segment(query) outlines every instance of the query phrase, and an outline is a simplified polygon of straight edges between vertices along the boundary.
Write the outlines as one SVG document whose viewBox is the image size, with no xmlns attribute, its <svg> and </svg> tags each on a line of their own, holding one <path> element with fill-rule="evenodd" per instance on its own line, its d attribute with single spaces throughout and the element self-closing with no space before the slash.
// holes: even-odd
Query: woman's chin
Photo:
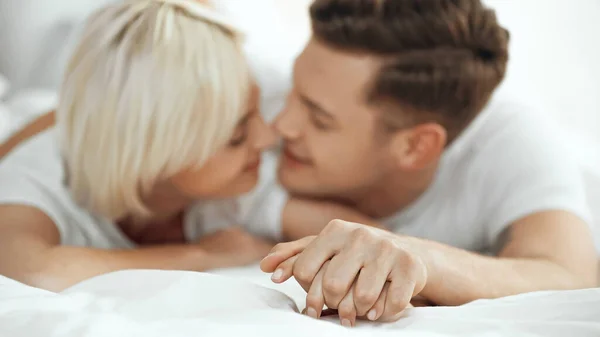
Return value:
<svg viewBox="0 0 600 337">
<path fill-rule="evenodd" d="M 214 197 L 219 199 L 228 198 L 232 198 L 242 196 L 249 193 L 254 190 L 257 186 L 259 178 L 257 174 L 252 174 L 244 173 L 242 177 L 234 182 L 227 188 L 221 189 L 219 193 Z"/>
<path fill-rule="evenodd" d="M 253 174 L 239 183 L 239 189 L 238 194 L 241 195 L 249 193 L 257 187 L 259 179 L 259 177 L 258 173 L 254 174 Z"/>
</svg>

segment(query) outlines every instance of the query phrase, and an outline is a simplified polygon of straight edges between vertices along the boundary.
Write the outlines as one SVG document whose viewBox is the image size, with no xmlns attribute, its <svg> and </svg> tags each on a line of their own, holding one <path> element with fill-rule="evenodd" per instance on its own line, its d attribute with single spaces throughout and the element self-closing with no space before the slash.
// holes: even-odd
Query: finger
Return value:
<svg viewBox="0 0 600 337">
<path fill-rule="evenodd" d="M 386 296 L 384 312 L 380 318 L 381 321 L 390 322 L 398 320 L 402 315 L 404 311 L 410 303 L 411 298 L 412 298 L 415 286 L 415 282 L 411 278 L 405 277 L 393 277 Z"/>
<path fill-rule="evenodd" d="M 366 314 L 367 319 L 371 321 L 376 321 L 380 319 L 383 314 L 385 310 L 385 303 L 386 299 L 389 289 L 390 283 L 386 281 L 380 294 L 378 298 L 374 304 Z"/>
<path fill-rule="evenodd" d="M 411 305 L 414 307 L 423 307 L 434 306 L 433 303 L 423 296 L 417 295 L 418 296 L 414 296 L 411 300 Z"/>
<path fill-rule="evenodd" d="M 354 294 L 355 305 L 358 316 L 365 316 L 370 309 L 372 309 L 378 299 L 380 298 L 392 267 L 391 263 L 382 260 L 382 263 L 370 263 L 361 269 L 357 279 Z"/>
<path fill-rule="evenodd" d="M 407 310 L 414 307 L 413 305 L 409 303 L 405 308 L 405 309 L 401 311 L 394 315 L 389 316 L 387 315 L 382 315 L 378 321 L 378 322 L 385 323 L 391 323 L 396 322 L 405 316 L 407 312 Z"/>
<path fill-rule="evenodd" d="M 310 236 L 302 239 L 290 242 L 277 244 L 273 248 L 267 256 L 260 262 L 260 267 L 263 272 L 270 273 L 274 272 L 277 267 L 283 262 L 288 259 L 300 253 L 314 240 L 315 236 Z"/>
<path fill-rule="evenodd" d="M 356 312 L 354 300 L 354 284 L 346 295 L 341 301 L 337 309 L 341 324 L 346 327 L 353 327 L 355 324 L 357 314 Z"/>
<path fill-rule="evenodd" d="M 342 300 L 350 290 L 358 275 L 362 267 L 362 262 L 361 255 L 351 250 L 345 250 L 332 258 L 323 280 L 323 292 L 326 305 L 331 308 L 337 308 Z"/>
<path fill-rule="evenodd" d="M 325 228 L 314 240 L 307 245 L 300 255 L 294 268 L 294 277 L 301 282 L 306 283 L 311 283 L 317 273 L 321 268 L 325 261 L 329 260 L 344 246 L 347 239 L 347 222 L 339 220 L 332 220 Z"/>
<path fill-rule="evenodd" d="M 302 284 L 311 284 L 315 277 L 326 261 L 328 261 L 335 253 L 336 246 L 331 244 L 332 243 L 328 236 L 319 236 L 308 244 L 302 252 L 298 254 L 298 258 L 293 269 L 293 275 L 298 282 Z"/>
<path fill-rule="evenodd" d="M 320 317 L 325 303 L 324 302 L 322 283 L 324 274 L 328 267 L 329 263 L 327 261 L 319 271 L 316 276 L 309 288 L 307 292 L 306 305 L 307 315 L 311 317 L 316 319 Z M 303 289 L 306 286 L 302 285 Z"/>
<path fill-rule="evenodd" d="M 294 265 L 298 257 L 297 255 L 286 260 L 279 265 L 273 273 L 271 277 L 271 280 L 276 283 L 282 283 L 286 281 L 293 276 L 293 271 Z"/>
</svg>

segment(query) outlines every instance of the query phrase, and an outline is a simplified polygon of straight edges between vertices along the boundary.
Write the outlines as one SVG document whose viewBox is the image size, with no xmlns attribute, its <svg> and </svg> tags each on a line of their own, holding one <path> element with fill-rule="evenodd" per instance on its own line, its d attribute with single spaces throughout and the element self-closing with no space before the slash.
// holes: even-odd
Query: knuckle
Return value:
<svg viewBox="0 0 600 337">
<path fill-rule="evenodd" d="M 413 255 L 405 251 L 401 251 L 400 256 L 400 261 L 405 270 L 412 270 L 416 268 L 418 264 L 417 258 Z"/>
<path fill-rule="evenodd" d="M 307 307 L 310 307 L 318 309 L 322 307 L 324 302 L 322 295 L 320 294 L 309 293 L 307 296 L 306 301 Z"/>
<path fill-rule="evenodd" d="M 396 250 L 397 250 L 397 246 L 390 240 L 384 239 L 379 242 L 381 252 L 383 253 L 390 254 Z"/>
<path fill-rule="evenodd" d="M 336 278 L 326 278 L 323 282 L 323 287 L 324 291 L 333 295 L 336 296 L 344 295 L 345 291 L 346 291 L 344 283 L 340 280 Z"/>
<path fill-rule="evenodd" d="M 274 252 L 280 251 L 285 249 L 286 245 L 285 243 L 279 243 L 275 245 L 272 249 L 273 253 Z"/>
<path fill-rule="evenodd" d="M 389 303 L 389 307 L 391 311 L 391 312 L 388 313 L 391 315 L 395 315 L 402 311 L 408 306 L 409 302 L 410 301 L 403 296 L 392 296 L 394 297 L 390 297 L 385 301 Z"/>
<path fill-rule="evenodd" d="M 309 271 L 304 268 L 298 267 L 295 265 L 293 269 L 293 274 L 296 279 L 302 283 L 308 284 L 312 283 L 313 279 L 313 275 Z"/>
<path fill-rule="evenodd" d="M 364 305 L 371 305 L 375 303 L 379 297 L 379 295 L 372 291 L 362 290 L 356 289 L 358 290 L 355 290 L 354 298 L 357 303 L 357 304 Z"/>
<path fill-rule="evenodd" d="M 353 316 L 355 315 L 355 311 L 354 304 L 350 301 L 345 301 L 341 302 L 337 310 L 338 310 L 338 315 L 341 317 L 348 317 Z"/>
<path fill-rule="evenodd" d="M 356 243 L 360 242 L 361 244 L 365 242 L 371 242 L 372 236 L 371 232 L 366 228 L 361 226 L 361 227 L 354 228 L 351 233 L 351 237 L 353 238 Z"/>
<path fill-rule="evenodd" d="M 345 221 L 339 219 L 335 219 L 331 221 L 330 221 L 326 227 L 326 230 L 331 231 L 337 231 L 342 229 L 345 227 L 346 223 Z"/>
</svg>

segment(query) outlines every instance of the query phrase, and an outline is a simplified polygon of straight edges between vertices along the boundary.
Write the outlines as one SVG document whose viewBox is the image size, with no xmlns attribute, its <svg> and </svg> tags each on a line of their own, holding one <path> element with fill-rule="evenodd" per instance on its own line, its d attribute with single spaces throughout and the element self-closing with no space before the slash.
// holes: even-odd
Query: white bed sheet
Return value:
<svg viewBox="0 0 600 337">
<path fill-rule="evenodd" d="M 507 337 L 530 336 L 559 337 L 569 336 L 600 337 L 600 289 L 565 292 L 548 292 L 523 295 L 492 301 L 480 301 L 458 308 L 418 308 L 408 310 L 406 317 L 393 324 L 377 324 L 362 322 L 353 329 L 344 328 L 333 318 L 317 321 L 296 313 L 303 307 L 304 293 L 292 280 L 281 286 L 271 284 L 267 275 L 261 273 L 255 265 L 251 267 L 217 271 L 213 274 L 158 271 L 127 271 L 109 274 L 89 280 L 58 294 L 32 288 L 5 278 L 0 278 L 0 336 L 23 337 L 51 336 L 72 337 L 142 337 L 243 336 L 280 337 L 284 336 L 400 336 L 406 337 L 497 336 Z"/>
</svg>

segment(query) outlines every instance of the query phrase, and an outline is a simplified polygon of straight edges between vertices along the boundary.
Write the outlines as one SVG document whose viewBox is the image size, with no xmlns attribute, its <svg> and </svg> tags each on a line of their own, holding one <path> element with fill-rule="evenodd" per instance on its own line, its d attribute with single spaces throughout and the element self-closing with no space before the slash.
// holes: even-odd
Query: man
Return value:
<svg viewBox="0 0 600 337">
<path fill-rule="evenodd" d="M 294 197 L 283 213 L 283 224 L 293 213 L 294 200 L 313 199 L 333 201 L 361 211 L 375 228 L 356 223 L 333 221 L 317 236 L 277 246 L 261 264 L 264 271 L 273 273 L 273 280 L 281 283 L 293 275 L 308 293 L 306 313 L 319 318 L 323 305 L 338 310 L 343 325 L 352 326 L 357 317 L 386 321 L 398 319 L 413 297 L 418 295 L 438 305 L 458 305 L 482 298 L 494 298 L 531 291 L 593 287 L 596 283 L 596 254 L 590 233 L 590 216 L 579 171 L 546 123 L 525 108 L 491 96 L 504 77 L 508 58 L 509 33 L 497 23 L 494 12 L 475 0 L 316 0 L 310 9 L 313 36 L 295 64 L 294 85 L 286 107 L 274 125 L 286 140 L 279 170 L 280 182 Z M 300 237 L 301 229 L 293 233 L 283 225 L 288 238 Z"/>
</svg>

